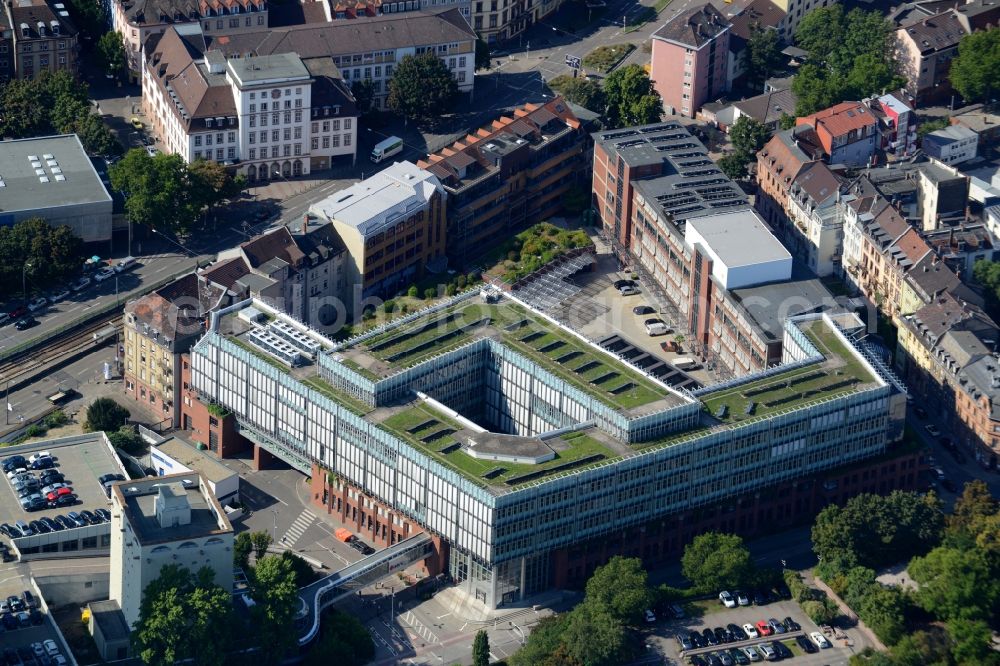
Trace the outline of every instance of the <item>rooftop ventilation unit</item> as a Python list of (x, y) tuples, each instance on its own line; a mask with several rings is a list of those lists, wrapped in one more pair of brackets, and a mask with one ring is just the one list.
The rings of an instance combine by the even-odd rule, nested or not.
[(248, 341), (256, 347), (269, 354), (291, 367), (298, 366), (301, 360), (299, 351), (291, 345), (280, 338), (269, 330), (261, 328), (254, 328), (247, 335)]
[(275, 320), (269, 325), (267, 330), (288, 343), (292, 346), (312, 359), (322, 350), (322, 346), (310, 337), (285, 321)]

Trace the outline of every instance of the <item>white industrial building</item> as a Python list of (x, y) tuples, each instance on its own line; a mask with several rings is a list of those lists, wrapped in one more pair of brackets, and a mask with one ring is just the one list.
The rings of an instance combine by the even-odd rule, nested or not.
[(792, 256), (770, 231), (756, 212), (748, 207), (733, 211), (690, 219), (686, 221), (685, 240), (689, 246), (701, 249), (712, 261), (712, 275), (723, 288), (730, 290), (770, 282), (787, 280), (791, 278)]
[(185, 441), (172, 436), (156, 446), (150, 448), (151, 465), (157, 475), (162, 477), (176, 474), (197, 473), (203, 477), (212, 493), (220, 504), (224, 506), (238, 499), (239, 485), (239, 475), (216, 458), (207, 454)]
[(207, 567), (214, 572), (214, 582), (227, 590), (231, 590), (233, 583), (233, 528), (204, 477), (196, 473), (186, 473), (119, 483), (112, 486), (111, 562), (110, 599), (117, 603), (128, 626), (132, 626), (138, 620), (142, 595), (149, 583), (157, 578), (164, 566), (174, 564), (195, 572)]
[(109, 241), (112, 233), (112, 200), (76, 134), (68, 134), (3, 141), (0, 141), (0, 226), (9, 226), (26, 219), (40, 217), (54, 227), (66, 225), (85, 242)]

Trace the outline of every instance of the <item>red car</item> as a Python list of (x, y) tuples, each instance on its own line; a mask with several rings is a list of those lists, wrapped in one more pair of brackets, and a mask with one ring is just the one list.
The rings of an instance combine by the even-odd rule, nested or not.
[(758, 630), (761, 636), (768, 636), (773, 634), (773, 629), (769, 623), (765, 619), (757, 622), (755, 626)]
[(49, 502), (54, 502), (60, 497), (72, 494), (72, 489), (68, 487), (64, 487), (56, 490), (47, 494), (46, 499)]
[(9, 313), (10, 320), (18, 319), (29, 313), (29, 309), (23, 305), (18, 307), (14, 310)]

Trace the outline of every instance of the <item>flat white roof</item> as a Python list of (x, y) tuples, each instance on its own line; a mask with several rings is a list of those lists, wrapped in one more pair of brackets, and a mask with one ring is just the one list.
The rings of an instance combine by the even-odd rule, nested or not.
[(719, 214), (693, 218), (686, 221), (685, 240), (691, 245), (701, 245), (713, 261), (713, 275), (729, 289), (791, 278), (792, 260), (790, 253), (770, 231), (754, 209), (744, 208)]
[(353, 227), (363, 236), (367, 237), (379, 232), (385, 227), (402, 219), (426, 205), (436, 190), (445, 193), (438, 177), (408, 161), (397, 162), (367, 179), (333, 194), (312, 206), (310, 212), (324, 219), (334, 220)]

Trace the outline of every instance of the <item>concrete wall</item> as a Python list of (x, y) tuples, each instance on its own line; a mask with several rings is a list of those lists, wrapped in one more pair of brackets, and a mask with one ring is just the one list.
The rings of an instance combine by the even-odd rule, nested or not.
[(42, 595), (49, 607), (58, 607), (70, 604), (83, 605), (92, 601), (103, 600), (109, 597), (110, 573), (81, 572), (75, 573), (44, 575), (36, 575), (34, 578)]
[(66, 225), (86, 243), (110, 240), (112, 231), (112, 201), (110, 197), (105, 201), (65, 206), (41, 207), (29, 210), (14, 212), (0, 218), (0, 224), (13, 224), (34, 217), (42, 217), (53, 227)]

